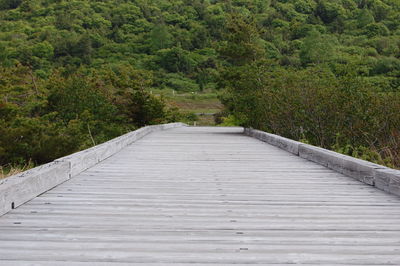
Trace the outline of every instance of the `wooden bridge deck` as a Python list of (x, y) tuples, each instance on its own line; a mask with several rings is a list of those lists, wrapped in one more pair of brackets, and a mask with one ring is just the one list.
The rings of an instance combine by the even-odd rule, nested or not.
[(240, 128), (191, 128), (187, 127), (152, 133), (108, 159), (0, 218), (0, 265), (193, 265), (244, 265), (248, 264), (271, 265), (400, 265), (400, 199), (252, 138), (242, 135)]

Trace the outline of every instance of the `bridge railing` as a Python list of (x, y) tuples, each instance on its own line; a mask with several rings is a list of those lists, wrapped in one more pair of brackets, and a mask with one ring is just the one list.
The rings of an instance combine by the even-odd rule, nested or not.
[(294, 154), (300, 157), (319, 164), (338, 172), (356, 179), (362, 182), (392, 194), (400, 196), (400, 171), (349, 156), (318, 147), (306, 144), (279, 136), (258, 130), (247, 128), (243, 131), (246, 135), (251, 136), (267, 143), (278, 147)]
[(187, 126), (182, 123), (170, 123), (166, 124), (149, 126), (144, 127), (90, 148), (58, 159), (54, 161), (4, 179), (0, 181), (0, 216), (30, 200), (62, 183), (111, 156), (127, 146), (140, 139), (151, 132), (163, 130), (176, 127)]

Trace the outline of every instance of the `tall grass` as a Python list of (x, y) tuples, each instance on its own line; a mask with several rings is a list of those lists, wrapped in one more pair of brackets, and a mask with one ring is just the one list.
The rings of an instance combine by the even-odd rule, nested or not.
[(34, 167), (34, 164), (31, 162), (33, 161), (28, 161), (26, 164), (22, 165), (15, 165), (9, 164), (2, 166), (0, 166), (0, 179), (6, 178), (10, 176), (18, 174), (22, 172), (30, 169)]

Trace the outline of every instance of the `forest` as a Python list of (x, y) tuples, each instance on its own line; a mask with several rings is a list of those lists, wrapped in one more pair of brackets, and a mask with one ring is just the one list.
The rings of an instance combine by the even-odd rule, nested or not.
[(256, 128), (360, 158), (392, 167), (400, 168), (400, 1), (394, 0), (106, 0), (0, 0), (0, 163), (3, 172), (17, 166), (37, 165), (100, 143), (145, 125), (177, 121), (193, 122), (197, 117), (169, 104), (162, 94), (154, 94), (153, 91), (171, 90), (184, 93), (216, 92), (225, 109), (215, 116), (215, 123), (225, 125), (238, 125)]

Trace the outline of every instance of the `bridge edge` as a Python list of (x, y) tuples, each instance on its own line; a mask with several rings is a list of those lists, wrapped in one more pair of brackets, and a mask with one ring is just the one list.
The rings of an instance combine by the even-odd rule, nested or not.
[(55, 187), (111, 156), (122, 149), (154, 131), (159, 131), (179, 127), (188, 126), (183, 123), (171, 123), (148, 126), (141, 128), (85, 150), (77, 152), (72, 154), (55, 160), (49, 163), (45, 164), (6, 178), (0, 181), (0, 216), (38, 196)]
[(345, 155), (319, 147), (303, 143), (262, 131), (249, 128), (244, 128), (244, 134), (280, 148), (300, 157), (324, 166), (345, 175), (389, 193), (400, 197), (400, 171), (360, 159)]

